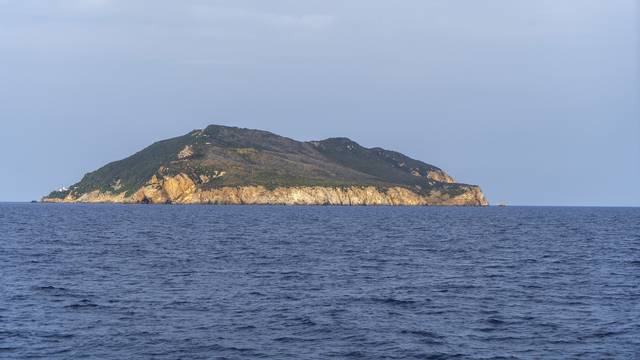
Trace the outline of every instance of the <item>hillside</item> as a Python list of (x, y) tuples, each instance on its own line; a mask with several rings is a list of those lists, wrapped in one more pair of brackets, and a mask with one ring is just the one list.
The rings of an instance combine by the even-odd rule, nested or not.
[(128, 158), (110, 163), (99, 169), (84, 176), (80, 182), (60, 191), (54, 191), (42, 200), (46, 202), (107, 202), (140, 203), (307, 204), (374, 205), (487, 205), (486, 201), (478, 186), (455, 183), (453, 179), (441, 169), (396, 152), (377, 148), (368, 149), (347, 138), (332, 138), (320, 141), (300, 142), (264, 131), (212, 125), (202, 130), (195, 130), (183, 136), (157, 142)]

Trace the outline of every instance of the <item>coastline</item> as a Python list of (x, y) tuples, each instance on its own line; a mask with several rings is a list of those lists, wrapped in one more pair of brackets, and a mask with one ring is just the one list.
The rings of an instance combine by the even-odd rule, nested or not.
[(95, 203), (118, 204), (151, 204), (248, 205), (303, 205), (378, 206), (488, 206), (489, 204), (479, 187), (470, 185), (461, 194), (454, 196), (436, 191), (426, 195), (422, 195), (402, 187), (393, 187), (382, 189), (372, 186), (326, 187), (315, 186), (301, 187), (277, 187), (273, 189), (268, 189), (262, 186), (225, 187), (214, 189), (201, 189), (194, 185), (170, 183), (164, 183), (160, 185), (147, 185), (129, 196), (124, 193), (117, 194), (96, 190), (77, 197), (71, 194), (64, 198), (42, 198), (41, 203)]

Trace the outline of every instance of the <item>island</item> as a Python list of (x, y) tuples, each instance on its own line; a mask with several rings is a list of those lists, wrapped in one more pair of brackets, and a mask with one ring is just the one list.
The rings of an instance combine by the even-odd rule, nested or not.
[(211, 125), (202, 130), (195, 130), (185, 135), (157, 142), (128, 158), (110, 163), (95, 171), (88, 173), (77, 184), (54, 191), (42, 198), (42, 202), (53, 203), (192, 204), (334, 205), (388, 205), (425, 206), (430, 205), (485, 206), (489, 204), (479, 186), (459, 183), (438, 167), (410, 158), (400, 153), (379, 148), (366, 148), (347, 138), (331, 138), (320, 141), (301, 142), (265, 131), (215, 125)]

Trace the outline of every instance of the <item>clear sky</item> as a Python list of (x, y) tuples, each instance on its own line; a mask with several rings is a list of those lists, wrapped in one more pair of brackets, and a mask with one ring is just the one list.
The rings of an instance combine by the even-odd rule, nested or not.
[(1, 154), (0, 201), (36, 200), (51, 190), (78, 181), (84, 173), (131, 154), (157, 140), (180, 135), (211, 123), (269, 130), (301, 141), (345, 135), (367, 147), (379, 146), (399, 151), (442, 168), (461, 182), (480, 184), (490, 201), (527, 205), (640, 205), (640, 11), (636, 0), (305, 0), (170, 1), (166, 0), (0, 0), (0, 148)]

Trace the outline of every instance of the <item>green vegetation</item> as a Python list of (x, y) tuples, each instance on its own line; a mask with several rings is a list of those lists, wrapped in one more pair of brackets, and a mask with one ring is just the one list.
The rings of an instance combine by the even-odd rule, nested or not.
[(63, 191), (57, 190), (52, 192), (46, 197), (53, 199), (64, 199), (70, 192), (70, 190), (65, 190)]
[[(72, 187), (72, 194), (77, 196), (96, 190), (104, 192), (132, 194), (147, 183), (153, 175), (160, 177), (186, 173), (203, 188), (214, 188), (226, 186), (238, 186), (261, 185), (271, 189), (278, 187), (313, 186), (347, 187), (352, 186), (375, 186), (382, 190), (397, 185), (426, 195), (435, 190), (448, 193), (454, 196), (468, 190), (466, 185), (435, 182), (425, 177), (432, 172), (447, 176), (443, 171), (436, 167), (410, 158), (402, 154), (378, 148), (367, 149), (346, 138), (333, 138), (321, 141), (300, 142), (264, 131), (218, 126), (210, 126), (201, 131), (194, 131), (186, 135), (158, 142), (125, 159), (111, 163), (85, 175), (83, 179)], [(181, 158), (177, 155), (190, 144), (193, 154)], [(48, 197), (63, 198), (70, 192), (52, 192)]]
[(155, 143), (143, 150), (125, 159), (111, 163), (93, 172), (86, 174), (82, 180), (73, 186), (75, 194), (83, 194), (97, 189), (104, 192), (113, 191), (112, 185), (115, 181), (120, 180), (122, 186), (117, 192), (125, 192), (130, 195), (146, 183), (158, 170), (162, 166), (177, 158), (177, 154), (187, 145), (193, 143), (195, 139), (191, 134)]
[(412, 174), (410, 170), (415, 169), (425, 175), (429, 171), (442, 171), (435, 167), (407, 157), (398, 153), (389, 151), (378, 148), (370, 149), (365, 148), (350, 140), (345, 138), (333, 138), (322, 141), (315, 142), (317, 149), (325, 156), (341, 165), (372, 176), (384, 183), (401, 184), (409, 186), (420, 185), (425, 185), (425, 181), (424, 177), (418, 177)]

